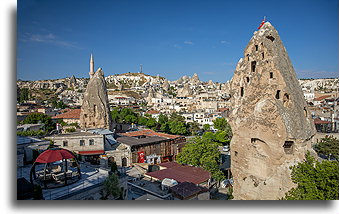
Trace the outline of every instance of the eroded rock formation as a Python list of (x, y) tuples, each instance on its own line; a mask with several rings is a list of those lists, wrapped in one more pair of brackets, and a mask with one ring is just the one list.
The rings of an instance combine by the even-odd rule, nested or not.
[(91, 77), (84, 95), (82, 107), (81, 106), (80, 124), (81, 128), (85, 129), (88, 128), (104, 128), (111, 129), (111, 118), (109, 109), (107, 92), (105, 79), (104, 78), (104, 73), (100, 67)]
[(266, 22), (261, 29), (255, 32), (244, 52), (244, 57), (239, 60), (233, 77), (230, 84), (232, 110), (229, 118), (233, 133), (231, 144), (231, 168), (234, 180), (234, 199), (253, 200), (278, 199), (284, 196), (294, 185), (291, 180), (289, 167), (303, 160), (307, 150), (312, 152), (311, 141), (315, 133), (315, 129), (294, 70), (284, 46), (276, 30), (270, 23)]

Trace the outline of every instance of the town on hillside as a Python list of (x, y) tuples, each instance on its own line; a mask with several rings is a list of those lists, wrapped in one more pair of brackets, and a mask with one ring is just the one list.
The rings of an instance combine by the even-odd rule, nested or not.
[[(172, 82), (164, 77), (148, 75), (141, 69), (137, 72), (105, 76), (105, 68), (96, 68), (94, 55), (90, 54), (88, 78), (77, 78), (73, 76), (55, 80), (17, 81), (17, 199), (56, 200), (257, 200), (301, 199), (295, 182), (290, 176), (298, 171), (298, 164), (306, 164), (305, 159), (324, 165), (324, 169), (338, 170), (339, 106), (338, 79), (298, 79), (276, 29), (267, 21), (254, 33), (237, 65), (232, 80), (225, 82), (201, 81), (196, 73), (192, 77), (184, 76)], [(331, 187), (323, 197), (310, 199), (338, 199), (338, 188)]]

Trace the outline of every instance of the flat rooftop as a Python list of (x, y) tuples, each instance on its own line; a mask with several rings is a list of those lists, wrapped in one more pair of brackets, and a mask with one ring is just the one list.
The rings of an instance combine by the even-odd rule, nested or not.
[(117, 140), (116, 138), (117, 142), (125, 144), (131, 146), (138, 145), (142, 145), (155, 143), (159, 143), (165, 141), (167, 141), (167, 138), (160, 137), (156, 136), (149, 136), (144, 138), (140, 138), (132, 137), (122, 136), (124, 137), (118, 137)]

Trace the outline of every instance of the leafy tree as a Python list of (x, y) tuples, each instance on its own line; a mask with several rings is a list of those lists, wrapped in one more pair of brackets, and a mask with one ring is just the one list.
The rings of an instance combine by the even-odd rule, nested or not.
[(119, 197), (121, 193), (120, 185), (118, 177), (116, 174), (112, 173), (112, 174), (108, 176), (108, 177), (104, 182), (104, 189), (106, 193), (106, 194), (104, 198), (106, 198), (111, 195), (112, 196), (115, 198)]
[(130, 123), (135, 123), (139, 120), (138, 119), (136, 116), (132, 115), (127, 115), (125, 118), (125, 122), (132, 124)]
[(336, 160), (339, 160), (339, 146), (338, 139), (332, 136), (328, 137), (327, 135), (324, 139), (323, 137), (320, 142), (315, 145), (314, 144), (314, 149), (318, 154), (322, 154), (327, 156), (328, 158), (331, 154), (332, 157), (335, 157)]
[(157, 124), (157, 123), (156, 119), (152, 118), (149, 118), (146, 124), (147, 127), (151, 128), (156, 126)]
[(135, 116), (135, 114), (133, 110), (129, 108), (123, 108), (120, 110), (120, 114), (122, 118), (126, 119), (126, 117), (130, 115)]
[(144, 117), (139, 117), (138, 122), (139, 125), (146, 125), (148, 121), (148, 118)]
[(215, 137), (214, 133), (210, 132), (205, 132), (202, 136), (203, 139), (207, 139), (213, 141), (215, 141)]
[(17, 88), (18, 94), (17, 99), (19, 103), (22, 103), (28, 100), (29, 100), (30, 94), (29, 89), (27, 88), (21, 88), (23, 89)]
[(293, 182), (297, 184), (297, 188), (292, 188), (289, 192), (288, 191), (283, 199), (290, 200), (338, 200), (339, 176), (339, 168), (338, 161), (329, 161), (325, 160), (320, 162), (315, 160), (315, 158), (311, 156), (309, 152), (306, 155), (306, 160), (291, 167), (292, 171), (291, 176)]
[(25, 118), (22, 123), (25, 124), (35, 124), (39, 123), (39, 122), (44, 124), (47, 131), (51, 131), (51, 130), (55, 129), (55, 124), (52, 120), (51, 117), (46, 115), (42, 113), (32, 113)]
[(112, 121), (116, 122), (117, 123), (123, 123), (123, 119), (121, 115), (120, 114), (119, 110), (117, 109), (113, 109), (115, 110), (111, 111), (111, 115)]
[(193, 141), (185, 145), (182, 150), (177, 156), (177, 162), (183, 164), (187, 164), (200, 167), (208, 171), (212, 174), (212, 177), (219, 181), (226, 179), (222, 172), (219, 168), (220, 160), (220, 156), (221, 154), (219, 148), (220, 144), (212, 141), (209, 139), (204, 138), (196, 137)]
[(175, 112), (173, 112), (170, 116), (170, 121), (173, 121), (185, 123), (185, 118), (179, 114)]
[(206, 131), (210, 130), (210, 125), (208, 124), (204, 124), (203, 127), (204, 130)]
[(197, 131), (201, 130), (200, 129), (200, 127), (199, 122), (198, 124), (195, 120), (194, 122), (191, 122), (187, 124), (188, 126), (188, 131), (192, 134), (190, 135), (195, 135)]
[(214, 127), (215, 128), (221, 131), (225, 131), (228, 139), (231, 139), (232, 137), (232, 132), (231, 127), (225, 118), (218, 118), (213, 121)]
[(171, 134), (174, 134), (183, 135), (187, 134), (187, 129), (185, 125), (185, 123), (178, 121), (170, 121), (169, 124), (169, 129)]
[(171, 132), (170, 131), (169, 122), (168, 122), (161, 124), (160, 129), (160, 131), (167, 133)]
[(214, 138), (216, 141), (221, 143), (224, 144), (230, 140), (227, 139), (229, 139), (227, 134), (226, 131), (218, 131), (215, 133), (215, 137)]
[(167, 115), (165, 115), (161, 113), (158, 118), (158, 123), (162, 125), (163, 124), (167, 123), (169, 119), (168, 119)]

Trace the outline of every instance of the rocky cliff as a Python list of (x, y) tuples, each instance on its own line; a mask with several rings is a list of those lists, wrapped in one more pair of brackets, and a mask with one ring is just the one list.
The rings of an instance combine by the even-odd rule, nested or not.
[(86, 92), (85, 92), (81, 108), (80, 123), (81, 128), (85, 129), (86, 128), (104, 128), (111, 129), (111, 118), (109, 108), (106, 84), (104, 76), (103, 71), (99, 68), (91, 78), (87, 86)]
[(233, 134), (231, 145), (231, 168), (234, 179), (234, 199), (254, 200), (269, 199), (274, 200), (283, 197), (285, 193), (294, 186), (291, 180), (289, 167), (303, 160), (306, 150), (312, 150), (310, 142), (315, 133), (314, 126), (294, 70), (285, 48), (276, 30), (270, 23), (266, 22), (261, 29), (255, 32), (244, 52), (244, 57), (239, 60), (233, 77), (230, 83), (231, 103), (232, 108), (230, 118)]

